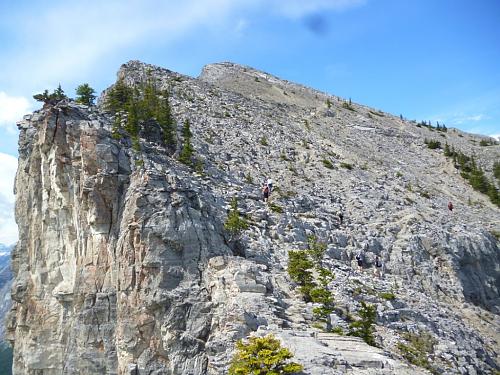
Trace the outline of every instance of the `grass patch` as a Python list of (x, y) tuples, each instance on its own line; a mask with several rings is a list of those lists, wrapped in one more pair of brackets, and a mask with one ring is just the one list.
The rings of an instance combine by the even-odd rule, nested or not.
[(378, 296), (383, 299), (388, 300), (394, 300), (396, 298), (394, 294), (391, 292), (380, 292)]
[(353, 165), (349, 163), (341, 162), (340, 165), (341, 167), (346, 169), (351, 170), (353, 169)]
[(270, 210), (276, 213), (280, 213), (279, 214), (283, 213), (283, 208), (280, 206), (274, 203), (268, 203), (268, 206)]
[(334, 165), (333, 164), (330, 160), (326, 159), (322, 159), (322, 162), (325, 167), (329, 169), (334, 169)]

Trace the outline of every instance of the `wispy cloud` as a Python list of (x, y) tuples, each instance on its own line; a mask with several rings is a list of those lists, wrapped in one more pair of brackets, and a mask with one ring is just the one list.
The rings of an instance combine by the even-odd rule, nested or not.
[(118, 51), (135, 46), (140, 46), (142, 42), (167, 44), (182, 37), (188, 32), (198, 27), (209, 25), (217, 25), (222, 19), (229, 20), (228, 14), (235, 6), (231, 0), (206, 0), (202, 1), (188, 0), (181, 2), (167, 2), (158, 0), (130, 1), (115, 1), (56, 2), (51, 6), (45, 5), (39, 9), (33, 9), (30, 13), (22, 12), (12, 16), (23, 27), (16, 36), (23, 48), (12, 51), (9, 59), (4, 59), (3, 75), (7, 74), (15, 80), (17, 85), (26, 84), (36, 85), (38, 90), (49, 85), (55, 86), (62, 77), (67, 80), (91, 70)]
[(4, 128), (10, 133), (15, 134), (15, 123), (21, 119), (24, 114), (30, 112), (32, 106), (29, 100), (23, 97), (15, 96), (9, 96), (7, 93), (0, 91), (0, 128)]
[[(0, 84), (4, 86), (26, 87), (30, 92), (54, 87), (62, 80), (74, 83), (81, 77), (89, 74), (112, 57), (120, 55), (123, 60), (136, 57), (129, 55), (133, 48), (141, 49), (145, 45), (158, 45), (164, 47), (185, 37), (189, 34), (207, 27), (219, 28), (224, 25), (240, 34), (250, 22), (246, 15), (272, 14), (281, 17), (293, 18), (314, 17), (324, 11), (342, 11), (365, 4), (366, 0), (228, 0), (187, 0), (180, 2), (155, 0), (63, 1), (48, 2), (40, 2), (30, 8), (22, 7), (8, 14), (0, 15), (0, 22), (9, 24), (13, 39), (20, 48), (10, 46), (0, 53), (4, 65), (0, 74)], [(316, 29), (322, 29), (324, 25), (313, 22)], [(239, 20), (235, 27), (234, 19)]]
[(17, 225), (15, 224), (14, 217), (14, 197), (13, 190), (14, 182), (17, 166), (17, 159), (10, 155), (0, 152), (0, 243), (7, 244), (11, 244), (17, 241), (18, 235)]

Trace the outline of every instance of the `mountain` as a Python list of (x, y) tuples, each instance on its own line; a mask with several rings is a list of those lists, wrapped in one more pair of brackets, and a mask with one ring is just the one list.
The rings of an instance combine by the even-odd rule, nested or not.
[[(16, 215), (20, 238), (13, 254), (13, 306), (8, 319), (8, 339), (14, 343), (14, 373), (75, 374), (227, 374), (238, 339), (274, 334), (304, 367), (303, 374), (485, 374), (499, 372), (500, 254), (499, 250), (500, 218), (495, 162), (499, 162), (500, 146), (487, 137), (412, 121), (308, 88), (232, 62), (208, 65), (196, 79), (134, 60), (120, 67), (117, 82), (103, 93), (97, 106), (84, 106), (67, 99), (50, 104), (19, 121), (19, 167), (16, 179)], [(268, 202), (262, 201), (261, 182), (271, 177), (273, 186)], [(363, 337), (345, 336), (349, 331)]]
[(14, 246), (15, 245), (7, 246), (0, 243), (0, 323), (0, 375), (9, 375), (13, 372), (11, 371), (12, 363), (12, 350), (5, 339), (5, 330), (4, 323), (7, 313), (11, 307), (10, 291), (13, 277), (10, 267), (10, 260), (11, 252)]

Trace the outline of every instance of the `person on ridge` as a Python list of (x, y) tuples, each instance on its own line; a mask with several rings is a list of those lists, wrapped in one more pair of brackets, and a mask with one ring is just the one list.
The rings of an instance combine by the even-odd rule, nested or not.
[(382, 262), (380, 260), (379, 256), (376, 256), (375, 263), (375, 275), (379, 278), (383, 277), (382, 276)]
[(449, 211), (452, 212), (454, 208), (454, 207), (451, 201), (449, 201), (448, 206)]
[(270, 178), (268, 178), (267, 181), (267, 185), (269, 188), (269, 195), (272, 191), (273, 185), (273, 180)]
[(262, 191), (263, 195), (263, 201), (267, 203), (269, 196), (270, 189), (268, 184), (265, 184), (263, 187)]
[(341, 210), (338, 214), (339, 222), (341, 226), (343, 223), (343, 219), (344, 217), (342, 212)]
[(362, 257), (361, 253), (358, 253), (355, 258), (356, 258), (357, 263), (358, 267), (358, 271), (362, 272), (363, 270), (363, 266), (362, 268), (363, 264)]

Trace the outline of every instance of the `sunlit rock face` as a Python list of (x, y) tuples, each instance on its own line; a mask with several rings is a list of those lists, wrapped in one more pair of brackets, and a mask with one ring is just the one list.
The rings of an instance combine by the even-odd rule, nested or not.
[[(436, 341), (429, 356), (436, 371), (449, 374), (493, 373), (498, 368), (500, 256), (496, 234), (500, 232), (500, 210), (467, 184), (441, 150), (430, 150), (423, 140), (437, 139), (474, 156), (492, 180), (492, 163), (500, 157), (500, 146), (479, 147), (480, 138), (452, 129), (440, 133), (391, 115), (298, 85), (249, 68), (229, 63), (208, 65), (197, 79), (132, 60), (117, 73), (124, 83), (141, 91), (148, 80), (167, 92), (176, 128), (176, 145), (165, 145), (163, 130), (152, 120), (140, 131), (138, 149), (126, 135), (113, 136), (114, 116), (105, 110), (106, 90), (98, 106), (86, 107), (67, 100), (28, 115), (19, 124), (19, 165), (16, 181), (16, 214), (20, 236), (12, 257), (13, 281), (12, 292), (13, 305), (7, 321), (7, 337), (14, 345), (14, 374), (224, 374), (228, 370), (236, 341), (251, 334), (273, 334), (294, 352), (307, 374), (415, 374), (427, 372), (406, 362), (397, 344), (406, 333), (428, 332)], [(346, 333), (363, 300), (377, 307), (376, 339), (382, 349), (371, 347), (359, 340), (322, 332), (313, 315), (314, 304), (304, 302), (287, 273), (288, 251), (306, 248), (310, 235), (328, 246), (321, 263), (337, 276), (328, 287), (334, 295), (336, 310), (330, 317), (330, 325)], [(246, 217), (250, 227), (237, 237), (223, 229), (231, 198), (237, 196), (240, 213)], [(188, 167), (177, 160), (183, 144), (181, 128), (189, 119), (196, 167)], [(262, 201), (260, 183), (270, 177), (274, 182), (269, 205)], [(383, 279), (373, 275), (376, 255), (383, 262)], [(356, 269), (354, 256), (362, 253), (362, 270)], [(446, 209), (449, 200), (454, 201), (455, 211)]]

